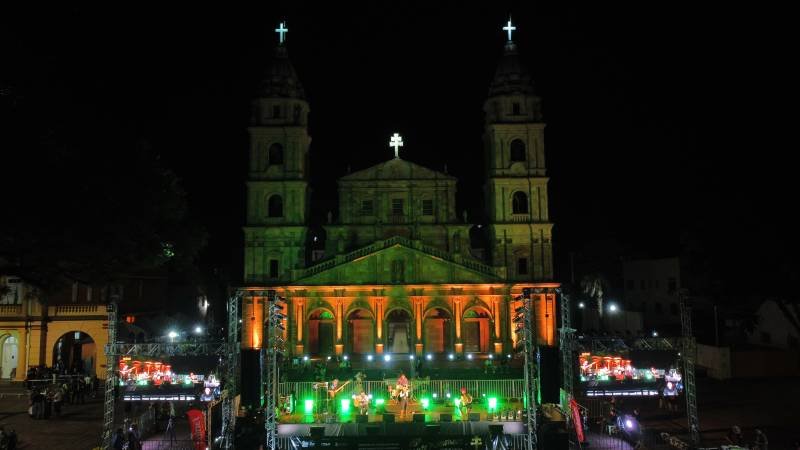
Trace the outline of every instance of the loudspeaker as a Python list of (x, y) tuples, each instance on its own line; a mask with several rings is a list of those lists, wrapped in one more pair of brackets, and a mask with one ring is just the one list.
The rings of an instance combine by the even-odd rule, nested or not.
[(366, 435), (371, 436), (375, 436), (380, 434), (380, 427), (376, 426), (367, 426), (366, 429)]
[(500, 424), (490, 424), (489, 427), (490, 435), (494, 436), (503, 434), (504, 429), (504, 425)]
[(356, 416), (356, 423), (368, 423), (368, 415), (364, 414), (365, 415), (359, 414), (357, 415)]
[(248, 350), (241, 350), (241, 359), (240, 359), (242, 379), (241, 387), (241, 406), (250, 406), (256, 408), (260, 406), (260, 387), (261, 382), (260, 375), (260, 350)]
[(425, 414), (420, 414), (414, 413), (413, 416), (413, 422), (425, 422)]
[(439, 421), (442, 422), (452, 422), (452, 414), (450, 413), (441, 413), (439, 417)]
[(383, 414), (383, 422), (386, 423), (394, 423), (395, 421), (395, 416), (396, 415), (387, 413), (388, 414)]
[(474, 412), (470, 412), (469, 415), (469, 421), (480, 421), (481, 416), (480, 413)]
[(325, 427), (321, 426), (311, 426), (310, 429), (310, 436), (314, 439), (320, 439), (324, 437), (325, 431)]
[(541, 403), (559, 403), (561, 380), (559, 369), (561, 361), (558, 348), (540, 347), (538, 355), (538, 371), (541, 399)]
[(436, 424), (432, 424), (434, 425), (426, 425), (425, 427), (424, 434), (428, 435), (432, 435), (437, 434), (439, 433), (441, 429), (440, 425)]

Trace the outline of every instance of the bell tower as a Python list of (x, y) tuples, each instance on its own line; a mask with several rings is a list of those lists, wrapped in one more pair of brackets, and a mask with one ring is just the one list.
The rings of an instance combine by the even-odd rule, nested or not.
[(309, 106), (302, 86), (289, 59), (285, 43), (285, 23), (275, 30), (280, 34), (280, 41), (274, 52), (274, 57), (259, 86), (256, 97), (251, 104), (251, 124), (249, 128), (249, 166), (247, 186), (247, 222), (245, 228), (245, 282), (267, 284), (290, 280), (292, 269), (305, 267), (305, 253), (304, 248), (309, 207), (308, 166), (308, 155), (311, 138), (308, 133)]
[(504, 30), (508, 30), (508, 39), (484, 104), (485, 119), (484, 142), (487, 176), (485, 191), (487, 213), (489, 220), (490, 257), (493, 265), (507, 267), (508, 280), (525, 281), (541, 281), (552, 280), (552, 224), (549, 220), (543, 132), (545, 125), (542, 121), (540, 98), (534, 94), (532, 79), (521, 61), (517, 46), (510, 37), (514, 29), (510, 20)]

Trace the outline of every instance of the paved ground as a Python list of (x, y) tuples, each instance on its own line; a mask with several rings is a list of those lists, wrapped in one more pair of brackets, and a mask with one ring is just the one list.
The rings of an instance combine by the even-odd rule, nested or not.
[(50, 450), (90, 450), (97, 445), (102, 427), (102, 403), (100, 399), (90, 400), (85, 405), (64, 405), (61, 417), (44, 420), (33, 420), (28, 415), (28, 401), (27, 396), (8, 395), (13, 392), (21, 392), (4, 385), (0, 391), (0, 424), (7, 429), (11, 428), (15, 429), (19, 437), (19, 448), (27, 450), (45, 449)]

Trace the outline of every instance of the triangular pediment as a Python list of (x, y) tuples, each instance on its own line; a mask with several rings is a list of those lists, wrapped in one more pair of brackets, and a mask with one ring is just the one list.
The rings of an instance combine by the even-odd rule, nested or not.
[(353, 284), (427, 284), (503, 282), (502, 269), (488, 266), (472, 259), (450, 254), (403, 238), (394, 237), (385, 241), (380, 241), (347, 254), (338, 256), (295, 273), (293, 284), (300, 285)]
[(443, 180), (455, 180), (455, 178), (447, 174), (433, 170), (423, 166), (399, 158), (395, 158), (384, 162), (352, 173), (340, 178), (341, 181), (393, 180), (404, 179)]

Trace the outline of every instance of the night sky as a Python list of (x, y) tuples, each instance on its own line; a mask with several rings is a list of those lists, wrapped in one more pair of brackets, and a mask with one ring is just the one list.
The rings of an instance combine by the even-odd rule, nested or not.
[(181, 178), (189, 196), (192, 216), (208, 230), (211, 239), (200, 264), (240, 275), (249, 100), (278, 40), (273, 30), (281, 19), (287, 21), (289, 54), (304, 85), (311, 108), (313, 212), (318, 223), (335, 207), (337, 177), (393, 157), (387, 141), (393, 131), (404, 135), (403, 158), (459, 177), (459, 208), (478, 218), (482, 207), (482, 105), (505, 39), (501, 28), (509, 12), (519, 31), (513, 36), (534, 78), (547, 124), (545, 137), (558, 277), (565, 280), (569, 252), (575, 251), (580, 259), (615, 256), (666, 256), (680, 253), (682, 237), (694, 236), (732, 280), (757, 280), (773, 276), (790, 259), (793, 201), (791, 154), (797, 146), (776, 143), (781, 121), (771, 102), (784, 102), (778, 83), (789, 63), (779, 50), (785, 41), (781, 25), (763, 21), (760, 12), (714, 8), (696, 3), (612, 2), (494, 2), (481, 6), (467, 2), (370, 2), (343, 8), (339, 2), (262, 4), (238, 8), (192, 4), (185, 7), (129, 5), (77, 6), (46, 10), (7, 10), (2, 19), (3, 83), (51, 94), (62, 111), (74, 105), (131, 130), (121, 140), (144, 139)]

